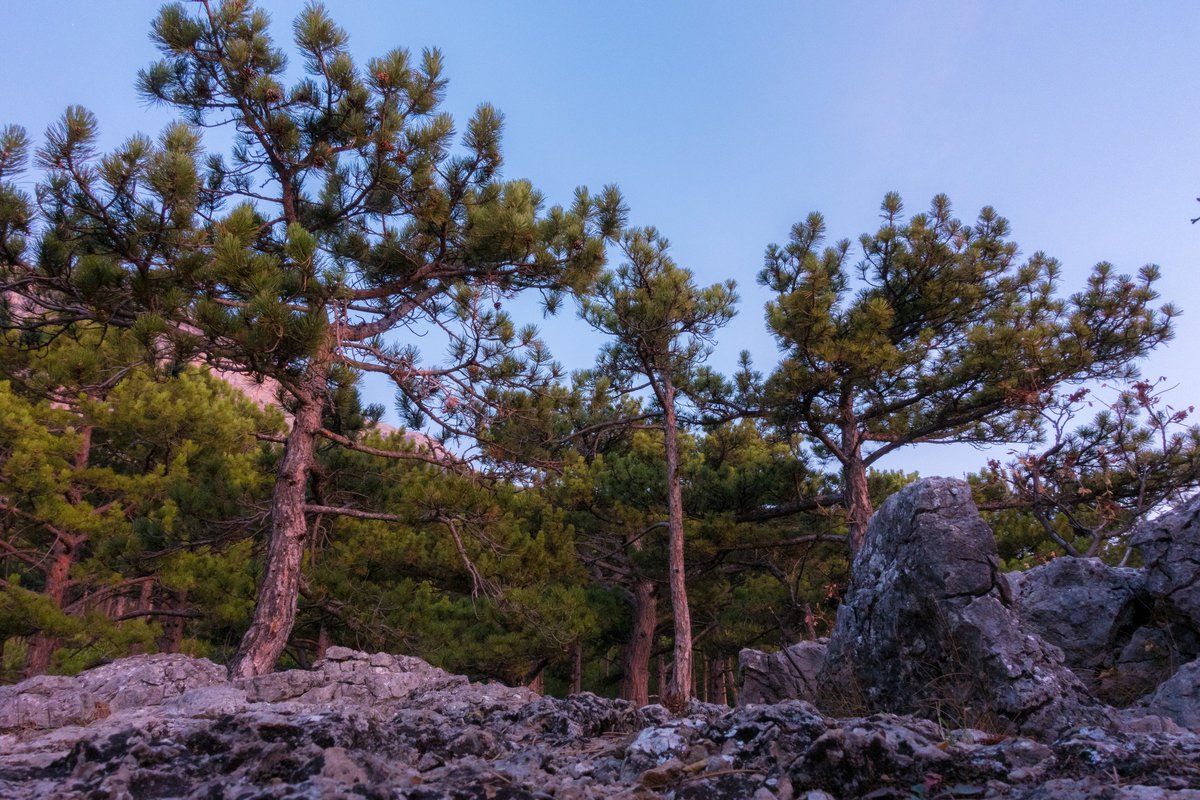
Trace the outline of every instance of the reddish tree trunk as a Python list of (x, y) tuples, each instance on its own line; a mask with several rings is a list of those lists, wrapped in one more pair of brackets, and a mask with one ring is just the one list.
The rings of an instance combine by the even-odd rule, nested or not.
[(674, 643), (672, 675), (664, 697), (669, 705), (682, 706), (693, 696), (693, 664), (692, 633), (686, 583), (682, 494), (678, 446), (678, 429), (675, 408), (675, 388), (668, 377), (663, 383), (664, 429), (665, 456), (667, 473), (669, 543), (669, 581), (674, 622)]
[(632, 631), (624, 651), (621, 697), (631, 701), (640, 707), (649, 704), (650, 661), (657, 621), (657, 598), (654, 583), (640, 578), (634, 586), (632, 602)]
[[(163, 631), (156, 641), (159, 652), (166, 653), (179, 653), (185, 633), (186, 618), (182, 616), (162, 616), (160, 621)], [(170, 593), (170, 600), (167, 604), (167, 609), (179, 612), (185, 611), (186, 602), (186, 592)]]
[(862, 546), (873, 511), (869, 490), (866, 465), (862, 455), (860, 435), (855, 426), (849, 425), (842, 429), (844, 495), (849, 529), (849, 542), (852, 555), (857, 555)]
[(326, 652), (331, 645), (331, 638), (327, 626), (322, 622), (319, 628), (315, 656), (315, 660), (319, 660), (324, 658)]
[[(63, 608), (67, 590), (70, 584), (70, 571), (78, 556), (79, 548), (87, 541), (87, 537), (58, 531), (51, 551), (50, 562), (46, 575), (44, 593), (57, 609)], [(53, 654), (60, 644), (60, 638), (42, 633), (32, 636), (27, 654), (24, 673), (25, 677), (43, 673), (50, 667)], [(85, 423), (79, 430), (80, 444), (74, 460), (75, 470), (81, 471), (87, 468), (90, 461), (90, 450), (94, 426)], [(66, 489), (66, 495), (71, 504), (77, 505), (83, 501), (83, 493), (79, 485), (73, 481)]]
[(572, 664), (571, 683), (570, 694), (578, 694), (582, 692), (583, 660), (583, 647), (581, 642), (576, 641), (572, 648)]
[[(44, 594), (57, 609), (62, 609), (70, 578), (70, 571), (74, 562), (75, 552), (72, 541), (60, 535), (53, 547), (45, 581)], [(46, 633), (38, 633), (31, 637), (24, 668), (24, 678), (43, 673), (49, 668), (54, 653), (61, 643), (60, 638)]]
[(247, 678), (271, 672), (285, 647), (294, 625), (299, 596), (301, 563), (307, 536), (306, 506), (308, 477), (315, 457), (315, 443), (321, 426), (322, 398), (327, 379), (327, 359), (316, 359), (310, 366), (304, 394), (297, 407), (275, 482), (271, 504), (271, 528), (263, 577), (260, 584), (252, 621), (229, 668), (230, 678)]

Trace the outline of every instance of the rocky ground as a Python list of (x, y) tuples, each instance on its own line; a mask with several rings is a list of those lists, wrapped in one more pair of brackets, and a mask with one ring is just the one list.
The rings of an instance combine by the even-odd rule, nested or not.
[(0, 690), (0, 796), (7, 798), (396, 798), (811, 798), (1198, 798), (1200, 783), (1200, 737), (1158, 720), (1124, 731), (1082, 726), (1051, 742), (966, 729), (948, 730), (933, 721), (887, 714), (838, 719), (823, 716), (809, 703), (799, 700), (734, 708), (695, 704), (678, 717), (655, 705), (642, 708), (585, 693), (560, 700), (494, 684), (473, 684), (414, 659), (333, 648), (313, 671), (290, 671), (230, 684), (219, 667), (203, 660), (161, 655), (129, 658), (72, 678), (42, 677)]
[(231, 683), (212, 662), (173, 655), (136, 656), (70, 678), (43, 676), (0, 689), (0, 798), (237, 798), (609, 798), (1036, 798), (1200, 798), (1200, 660), (1200, 533), (1200, 499), (1138, 532), (1145, 568), (1118, 571), (1094, 561), (1063, 559), (1020, 576), (1000, 574), (990, 531), (979, 520), (964, 483), (931, 478), (904, 489), (882, 506), (873, 521), (832, 636), (775, 654), (743, 653), (743, 707), (731, 708), (694, 703), (681, 714), (583, 694), (561, 700), (495, 684), (474, 684), (413, 658), (332, 648), (312, 671), (292, 670)]

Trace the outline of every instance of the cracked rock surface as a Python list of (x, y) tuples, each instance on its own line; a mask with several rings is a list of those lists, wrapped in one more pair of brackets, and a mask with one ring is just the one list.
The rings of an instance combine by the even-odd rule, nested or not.
[(907, 713), (931, 710), (958, 725), (975, 725), (1048, 738), (1079, 724), (1106, 724), (1111, 710), (1096, 701), (1063, 661), (1063, 651), (1021, 628), (1008, 579), (1000, 571), (994, 536), (975, 508), (966, 482), (929, 477), (907, 486), (884, 501), (869, 525), (864, 544), (853, 565), (850, 583), (830, 638), (822, 683), (846, 691), (849, 702), (873, 709)]
[[(835, 719), (800, 700), (730, 708), (693, 702), (681, 715), (584, 693), (560, 700), (494, 684), (471, 683), (415, 659), (332, 648), (312, 671), (290, 671), (230, 684), (209, 661), (179, 657), (133, 657), (71, 679), (35, 680), (4, 688), (0, 708), (21, 702), (24, 716), (6, 715), (0, 734), (0, 797), (65, 800), (100, 798), (192, 798), (196, 800), (253, 800), (259, 798), (502, 798), (689, 798), (700, 800), (956, 797), (1003, 798), (1199, 798), (1200, 737), (1161, 720), (1136, 732), (1081, 726), (1050, 742), (942, 726), (933, 721), (889, 714)], [(124, 683), (171, 688), (129, 695), (140, 699), (98, 716), (66, 700)]]

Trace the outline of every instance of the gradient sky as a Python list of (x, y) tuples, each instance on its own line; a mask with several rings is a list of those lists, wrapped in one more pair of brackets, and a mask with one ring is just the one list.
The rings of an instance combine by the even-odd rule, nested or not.
[[(743, 348), (766, 370), (777, 356), (761, 318), (766, 295), (754, 282), (765, 244), (786, 239), (790, 225), (814, 209), (824, 212), (833, 238), (852, 237), (876, 227), (879, 201), (887, 190), (900, 191), (910, 211), (921, 210), (935, 193), (947, 192), (964, 221), (990, 203), (1009, 219), (1026, 255), (1041, 249), (1063, 261), (1065, 293), (1079, 288), (1092, 265), (1105, 259), (1128, 273), (1149, 262), (1163, 267), (1162, 297), (1184, 308), (1175, 341), (1148, 361), (1142, 372), (1178, 385), (1169, 398), (1174, 406), (1200, 405), (1200, 274), (1195, 267), (1200, 245), (1200, 202), (1199, 4), (1192, 2), (1127, 3), (965, 2), (833, 3), (769, 2), (372, 2), (328, 0), (326, 7), (351, 36), (351, 49), (360, 61), (395, 47), (439, 46), (446, 56), (450, 111), (462, 120), (483, 100), (506, 113), (506, 176), (530, 178), (553, 202), (567, 202), (574, 186), (618, 183), (630, 204), (634, 224), (654, 224), (672, 240), (675, 259), (705, 284), (733, 277), (742, 297), (739, 316), (726, 330), (711, 363), (728, 371)], [(37, 135), (71, 103), (83, 103), (98, 114), (106, 147), (136, 132), (157, 132), (170, 117), (165, 109), (144, 107), (132, 89), (136, 71), (156, 58), (146, 34), (159, 3), (152, 0), (22, 2), (0, 0), (6, 32), (0, 54), (0, 124), (20, 123)], [(982, 466), (984, 457), (968, 448), (926, 448), (886, 458), (879, 466), (953, 475)], [(590, 364), (598, 342), (569, 311), (540, 325), (557, 357), (572, 369)], [(264, 1), (284, 42), (301, 0)], [(386, 389), (369, 398), (390, 405)]]

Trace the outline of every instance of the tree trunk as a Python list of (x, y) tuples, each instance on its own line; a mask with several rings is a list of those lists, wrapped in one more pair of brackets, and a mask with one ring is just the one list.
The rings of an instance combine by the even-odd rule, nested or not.
[(664, 697), (668, 682), (666, 665), (664, 655), (660, 652), (656, 658), (656, 670), (657, 680), (656, 684), (657, 694), (657, 699), (660, 703)]
[(576, 641), (572, 647), (572, 666), (570, 694), (578, 694), (582, 692), (583, 660), (583, 646), (581, 641)]
[[(72, 542), (65, 537), (60, 535), (52, 549), (50, 564), (46, 574), (44, 593), (56, 609), (62, 609), (70, 577), (70, 571), (74, 561), (75, 549)], [(50, 666), (53, 654), (60, 644), (60, 638), (46, 633), (36, 633), (30, 640), (24, 668), (24, 678), (44, 673)]]
[(294, 625), (299, 596), (301, 563), (307, 535), (305, 510), (309, 473), (315, 458), (315, 441), (321, 426), (322, 398), (327, 379), (327, 359), (316, 358), (310, 367), (287, 441), (274, 486), (271, 503), (271, 528), (264, 573), (259, 588), (252, 621), (229, 668), (231, 679), (254, 677), (272, 671), (287, 642)]
[[(46, 575), (44, 593), (57, 610), (63, 608), (67, 590), (70, 584), (70, 571), (78, 556), (79, 550), (88, 538), (83, 535), (73, 535), (58, 530), (51, 552), (50, 563)], [(45, 672), (51, 664), (53, 653), (61, 643), (59, 637), (38, 633), (31, 638), (25, 663), (24, 678)], [(90, 462), (90, 451), (94, 426), (90, 424), (83, 424), (79, 430), (80, 443), (74, 459), (74, 466), (77, 473), (86, 469)], [(73, 479), (66, 491), (67, 498), (72, 505), (79, 505), (84, 499), (81, 488)]]
[[(186, 621), (184, 616), (167, 615), (160, 618), (163, 631), (156, 641), (159, 652), (166, 653), (179, 653), (184, 637)], [(181, 612), (186, 611), (186, 591), (176, 593), (174, 592), (169, 593), (169, 601), (166, 605), (166, 609)]]
[(725, 689), (726, 658), (722, 656), (712, 658), (712, 663), (709, 684), (709, 702), (722, 705), (727, 705), (728, 701), (726, 696)]
[(672, 673), (665, 699), (669, 705), (682, 706), (693, 696), (693, 661), (690, 613), (687, 596), (684, 556), (684, 535), (681, 481), (678, 448), (678, 434), (675, 407), (675, 389), (669, 377), (663, 381), (665, 454), (667, 475), (669, 538), (669, 581), (674, 622), (674, 647)]
[(657, 621), (657, 598), (654, 583), (640, 578), (634, 586), (632, 614), (633, 627), (629, 642), (625, 645), (621, 697), (641, 707), (649, 704), (650, 661)]
[(852, 556), (857, 554), (862, 546), (873, 511), (869, 490), (866, 465), (862, 455), (858, 432), (855, 428), (843, 429), (843, 450), (845, 458), (843, 462), (843, 472), (845, 499), (849, 529), (849, 542)]
[(331, 645), (331, 638), (326, 624), (322, 622), (319, 628), (315, 653), (314, 660), (319, 660), (324, 658), (326, 652)]

